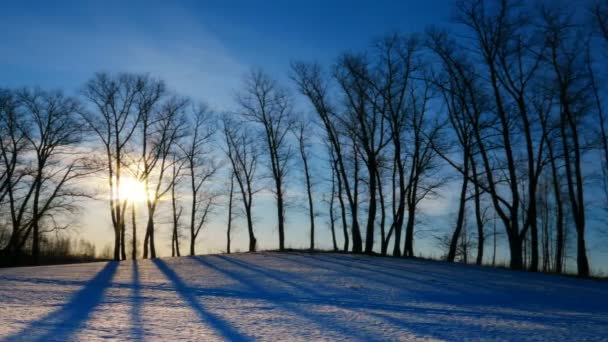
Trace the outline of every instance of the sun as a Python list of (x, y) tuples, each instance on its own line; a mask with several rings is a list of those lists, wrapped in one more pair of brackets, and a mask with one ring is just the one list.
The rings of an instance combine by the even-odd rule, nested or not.
[(144, 183), (137, 180), (133, 178), (122, 178), (120, 184), (118, 195), (119, 199), (124, 201), (139, 202), (143, 202), (148, 199), (147, 194)]

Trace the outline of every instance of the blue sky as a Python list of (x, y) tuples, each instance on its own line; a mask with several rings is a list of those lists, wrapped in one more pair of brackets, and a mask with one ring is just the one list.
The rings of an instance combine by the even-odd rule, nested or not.
[(251, 66), (263, 67), (278, 78), (286, 78), (289, 62), (294, 59), (329, 61), (341, 51), (365, 47), (375, 37), (392, 30), (409, 31), (420, 31), (427, 25), (445, 21), (449, 16), (451, 1), (445, 0), (409, 1), (321, 1), (147, 1), (26, 1), (5, 2), (0, 16), (0, 85), (9, 86), (36, 85), (76, 90), (94, 71), (147, 71), (166, 79), (170, 85), (180, 91), (223, 107), (230, 101), (232, 92), (238, 85), (241, 75)]

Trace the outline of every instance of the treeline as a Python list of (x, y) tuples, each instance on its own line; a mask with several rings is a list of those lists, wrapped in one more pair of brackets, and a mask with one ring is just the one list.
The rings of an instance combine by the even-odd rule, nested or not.
[[(104, 173), (114, 236), (113, 259), (137, 258), (142, 248), (143, 258), (156, 258), (156, 234), (160, 217), (169, 217), (172, 255), (194, 254), (197, 238), (220, 207), (227, 213), (226, 250), (230, 253), (233, 222), (239, 216), (246, 224), (250, 252), (257, 248), (254, 215), (256, 196), (265, 187), (274, 193), (279, 250), (285, 250), (287, 191), (295, 181), (288, 176), (301, 173), (310, 233), (309, 249), (315, 249), (317, 216), (327, 215), (334, 250), (412, 257), (422, 202), (438, 197), (451, 183), (459, 186), (457, 210), (450, 233), (439, 238), (446, 261), (467, 260), (474, 249), (476, 264), (483, 264), (488, 237), (493, 240), (493, 261), (496, 253), (496, 224), (506, 237), (511, 268), (564, 272), (571, 229), (574, 233), (577, 273), (582, 276), (590, 275), (586, 238), (589, 210), (605, 215), (608, 205), (608, 139), (605, 120), (606, 62), (608, 55), (608, 2), (600, 2), (573, 15), (569, 9), (548, 3), (533, 5), (507, 0), (497, 1), (467, 0), (455, 5), (455, 24), (448, 29), (430, 28), (423, 34), (390, 34), (377, 40), (365, 51), (344, 53), (330, 66), (293, 61), (289, 75), (297, 91), (293, 93), (261, 70), (250, 71), (237, 94), (233, 112), (220, 114), (167, 90), (165, 83), (148, 75), (99, 73), (87, 82), (77, 98), (38, 90), (3, 90), (0, 94), (1, 167), (0, 180), (1, 241), (6, 255), (16, 255), (30, 249), (35, 260), (40, 253), (40, 236), (67, 227), (78, 197), (92, 196), (75, 186), (83, 178)], [(145, 186), (145, 227), (137, 227), (136, 203), (121, 194), (126, 178), (135, 178)], [(295, 95), (307, 101), (307, 116), (294, 109)], [(474, 235), (466, 232), (470, 222), (474, 228)], [(99, 152), (92, 159), (91, 145)], [(315, 171), (315, 166), (327, 171), (323, 174)]]

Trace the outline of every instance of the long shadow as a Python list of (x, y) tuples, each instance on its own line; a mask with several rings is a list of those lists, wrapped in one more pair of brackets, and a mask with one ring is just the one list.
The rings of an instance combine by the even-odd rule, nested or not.
[[(477, 319), (483, 318), (486, 314), (479, 311), (462, 310), (454, 309), (447, 310), (418, 307), (407, 305), (393, 305), (384, 303), (370, 302), (360, 295), (356, 298), (335, 298), (322, 295), (311, 287), (302, 284), (307, 283), (307, 279), (301, 275), (263, 267), (254, 264), (240, 259), (223, 256), (216, 256), (224, 261), (250, 271), (259, 273), (265, 277), (286, 284), (303, 292), (307, 292), (313, 295), (307, 302), (297, 298), (285, 297), (283, 305), (289, 307), (286, 303), (313, 303), (331, 306), (347, 310), (363, 311), (367, 316), (378, 318), (393, 326), (421, 337), (448, 338), (449, 334), (438, 333), (433, 329), (442, 328), (453, 331), (467, 328), (459, 321), (444, 323), (446, 322), (423, 323), (398, 319), (391, 316), (387, 312), (406, 314), (406, 316), (431, 317), (435, 315), (450, 316), (452, 315), (470, 317)], [(350, 333), (351, 337), (357, 336), (367, 339), (373, 338), (378, 339), (377, 335), (373, 333), (365, 333), (360, 331), (361, 326), (354, 325)], [(528, 321), (531, 317), (523, 315), (509, 315), (508, 319), (513, 319), (517, 321)], [(478, 338), (484, 335), (469, 334)], [(334, 318), (333, 325), (337, 324)], [(380, 315), (377, 311), (385, 313)], [(274, 290), (273, 294), (278, 294)]]
[(231, 258), (221, 255), (217, 255), (217, 257), (227, 262), (249, 269), (253, 270), (263, 275), (268, 278), (285, 284), (300, 291), (301, 292), (307, 294), (309, 293), (318, 298), (324, 298), (325, 296), (313, 288), (307, 287), (289, 279), (288, 277), (292, 277), (291, 273), (282, 272), (262, 267), (246, 261), (240, 260), (236, 258)]
[(135, 259), (132, 263), (132, 304), (130, 312), (131, 323), (131, 327), (130, 331), (132, 338), (138, 340), (142, 340), (144, 335), (142, 316), (142, 303), (143, 299), (141, 295), (141, 284), (139, 274), (138, 262)]
[[(420, 289), (412, 290), (418, 298), (426, 302), (451, 305), (450, 309), (438, 309), (415, 307), (402, 303), (389, 304), (383, 303), (369, 303), (361, 300), (347, 301), (338, 301), (330, 300), (327, 304), (346, 307), (407, 313), (422, 315), (430, 314), (451, 315), (461, 315), (480, 318), (489, 317), (525, 322), (533, 322), (551, 325), (558, 327), (566, 323), (574, 324), (578, 322), (582, 323), (605, 324), (607, 319), (586, 316), (574, 317), (560, 314), (554, 315), (549, 311), (539, 316), (533, 309), (527, 306), (526, 299), (533, 300), (533, 298), (521, 297), (523, 301), (507, 302), (503, 301), (504, 297), (495, 301), (490, 295), (473, 295), (464, 296), (433, 292)], [(342, 273), (357, 277), (363, 277), (363, 275), (355, 273), (352, 268), (339, 265), (335, 267), (325, 266), (318, 262), (310, 262), (307, 256), (300, 255), (296, 258), (288, 258), (284, 256), (274, 254), (273, 257), (308, 266), (329, 269), (339, 274)], [(369, 279), (369, 275), (365, 279), (377, 284), (388, 285), (384, 282), (376, 279)], [(501, 309), (509, 309), (522, 310), (525, 312), (505, 312)], [(297, 276), (292, 274), (290, 279), (295, 280)], [(491, 312), (487, 309), (496, 309), (500, 311)], [(577, 308), (580, 313), (582, 308)], [(456, 304), (460, 307), (452, 307)]]
[(419, 287), (424, 286), (429, 290), (427, 292), (412, 288), (407, 289), (413, 293), (417, 293), (424, 296), (430, 295), (435, 290), (439, 295), (439, 291), (435, 287), (424, 284), (419, 279), (404, 277), (400, 277), (390, 273), (384, 272), (380, 270), (370, 270), (378, 274), (374, 277), (370, 277), (369, 270), (359, 267), (355, 264), (346, 264), (325, 260), (322, 258), (313, 258), (307, 255), (298, 255), (297, 258), (293, 258), (275, 254), (272, 256), (301, 266), (304, 265), (313, 269), (317, 269), (321, 268), (343, 276), (361, 279), (365, 279), (366, 282), (372, 283), (383, 287), (390, 286), (396, 288), (406, 288), (407, 282), (414, 284)]
[(20, 341), (24, 340), (31, 341), (42, 341), (55, 340), (64, 341), (69, 339), (73, 335), (83, 326), (97, 306), (102, 302), (105, 291), (109, 286), (118, 266), (118, 262), (108, 262), (93, 278), (86, 283), (85, 287), (80, 290), (64, 305), (59, 309), (48, 314), (42, 318), (32, 322), (18, 333), (8, 338), (7, 341)]
[[(344, 262), (339, 256), (321, 258), (314, 256), (306, 256), (298, 259), (299, 262), (306, 263), (303, 259), (308, 258), (315, 260), (314, 264), (334, 265), (336, 272), (348, 272), (353, 273), (369, 281), (388, 284), (399, 288), (403, 288), (415, 293), (421, 298), (431, 302), (455, 305), (464, 305), (469, 307), (478, 306), (506, 306), (516, 309), (530, 310), (533, 303), (537, 303), (542, 295), (533, 291), (514, 291), (512, 287), (500, 288), (482, 285), (478, 282), (469, 282), (451, 275), (442, 275), (435, 272), (425, 272), (404, 267), (401, 272), (417, 275), (417, 277), (407, 276), (400, 274), (396, 274), (382, 270), (380, 265), (373, 266), (359, 259)], [(441, 282), (430, 285), (425, 283), (425, 279), (441, 279)], [(383, 277), (378, 279), (369, 277), (370, 272)], [(390, 277), (402, 280), (396, 283), (385, 277)], [(403, 281), (406, 280), (416, 287), (407, 287), (408, 283)], [(538, 307), (546, 307), (546, 302)], [(482, 287), (485, 291), (476, 291)], [(577, 305), (571, 305), (573, 309)]]
[[(487, 284), (481, 284), (477, 281), (480, 277), (485, 279), (490, 278), (494, 281), (509, 281), (514, 285), (522, 284), (522, 277), (525, 277), (525, 286), (536, 285), (540, 287), (546, 287), (549, 283), (552, 289), (557, 289), (572, 290), (572, 286), (576, 287), (580, 290), (587, 292), (592, 292), (598, 295), (604, 296), (608, 295), (608, 282), (597, 281), (590, 279), (578, 279), (557, 274), (548, 274), (540, 272), (533, 272), (517, 271), (486, 266), (481, 266), (473, 264), (451, 263), (444, 261), (386, 257), (378, 258), (356, 258), (351, 256), (350, 258), (376, 267), (380, 265), (384, 268), (390, 268), (398, 271), (415, 272), (420, 272), (419, 268), (424, 268), (432, 266), (434, 276), (440, 274), (447, 279), (453, 281), (456, 274), (461, 282), (466, 279), (468, 284), (478, 286), (482, 286)], [(498, 283), (491, 283), (485, 287), (495, 292)], [(349, 256), (342, 256), (334, 254), (327, 254), (334, 258), (347, 259)], [(412, 270), (413, 265), (416, 269)], [(457, 271), (463, 271), (461, 274)]]
[(211, 325), (214, 330), (227, 340), (234, 341), (248, 341), (251, 339), (239, 332), (226, 321), (220, 317), (210, 312), (202, 305), (194, 294), (191, 288), (161, 259), (153, 259), (153, 262), (162, 273), (172, 282), (174, 287), (178, 293), (189, 305), (196, 313), (202, 321), (203, 323)]
[[(424, 277), (431, 277), (442, 280), (441, 288), (449, 290), (460, 292), (460, 296), (441, 297), (442, 300), (447, 300), (450, 304), (479, 305), (499, 305), (521, 310), (549, 309), (560, 310), (581, 310), (605, 313), (608, 303), (605, 298), (597, 293), (606, 293), (599, 290), (589, 293), (586, 283), (576, 283), (577, 279), (534, 273), (526, 273), (495, 269), (482, 269), (476, 265), (448, 264), (438, 262), (428, 263), (412, 260), (412, 265), (394, 263), (394, 264), (361, 258), (351, 261), (359, 267), (372, 271), (381, 272), (375, 269), (379, 266), (401, 272), (413, 274)], [(328, 255), (327, 260), (341, 260), (336, 262), (344, 265), (349, 262), (346, 258), (335, 255)], [(432, 266), (432, 272), (425, 272), (418, 267)], [(563, 296), (576, 295), (575, 300), (568, 299)], [(546, 291), (549, 286), (551, 290), (560, 290), (551, 292)], [(565, 283), (555, 282), (556, 279)], [(459, 270), (465, 271), (459, 274)]]
[[(222, 274), (236, 281), (252, 292), (250, 296), (273, 303), (284, 310), (303, 318), (313, 324), (324, 330), (330, 330), (349, 338), (370, 341), (377, 340), (377, 336), (372, 334), (368, 334), (355, 327), (344, 326), (341, 322), (337, 321), (331, 314), (326, 314), (322, 315), (308, 310), (300, 305), (308, 303), (296, 298), (293, 294), (286, 292), (281, 292), (278, 288), (260, 284), (257, 280), (259, 278), (254, 275), (248, 276), (243, 272), (235, 271), (225, 267), (221, 267), (210, 261), (214, 258), (230, 262), (237, 267), (246, 271), (260, 274), (276, 281), (281, 282), (294, 287), (279, 276), (273, 275), (268, 271), (260, 272), (260, 267), (252, 267), (240, 265), (229, 258), (216, 256), (211, 256), (207, 257), (193, 257), (197, 262)], [(319, 302), (324, 302), (317, 297), (314, 301)], [(305, 288), (299, 287), (300, 291)]]

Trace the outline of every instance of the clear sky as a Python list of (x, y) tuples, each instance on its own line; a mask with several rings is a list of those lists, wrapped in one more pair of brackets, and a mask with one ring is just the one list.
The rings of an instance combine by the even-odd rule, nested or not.
[[(360, 50), (368, 46), (372, 39), (390, 31), (420, 32), (430, 25), (441, 25), (449, 22), (453, 0), (386, 0), (364, 1), (355, 0), (259, 1), (234, 0), (178, 1), (50, 1), (10, 0), (4, 2), (0, 14), (0, 87), (37, 86), (74, 93), (97, 71), (148, 72), (165, 80), (173, 90), (198, 100), (203, 100), (219, 110), (233, 108), (233, 95), (246, 71), (253, 66), (264, 68), (274, 77), (288, 85), (287, 72), (291, 60), (314, 60), (327, 64), (342, 51)], [(81, 234), (95, 237), (100, 244), (111, 241), (107, 203), (86, 204)], [(269, 196), (261, 196), (257, 227), (262, 247), (276, 247), (274, 212)], [(305, 246), (307, 239), (305, 217), (294, 208), (288, 218), (287, 243), (295, 247)], [(224, 217), (217, 217), (213, 225), (202, 238), (202, 251), (218, 251), (224, 248), (223, 229)], [(429, 210), (449, 214), (452, 191), (446, 191), (443, 201), (429, 205)], [(245, 249), (245, 236), (244, 229), (235, 240), (236, 248)], [(438, 217), (436, 221), (450, 227), (450, 221)], [(326, 231), (324, 218), (320, 218), (320, 230)]]
[(444, 22), (448, 17), (452, 0), (321, 1), (219, 1), (33, 1), (25, 0), (4, 2), (0, 16), (0, 85), (15, 86), (36, 84), (45, 87), (58, 87), (75, 90), (96, 71), (141, 71), (150, 72), (163, 78), (174, 88), (191, 96), (199, 97), (218, 106), (224, 106), (231, 101), (231, 93), (245, 71), (253, 65), (265, 68), (276, 77), (285, 77), (291, 59), (328, 61), (341, 51), (365, 47), (374, 37), (392, 30), (419, 31), (429, 24)]

